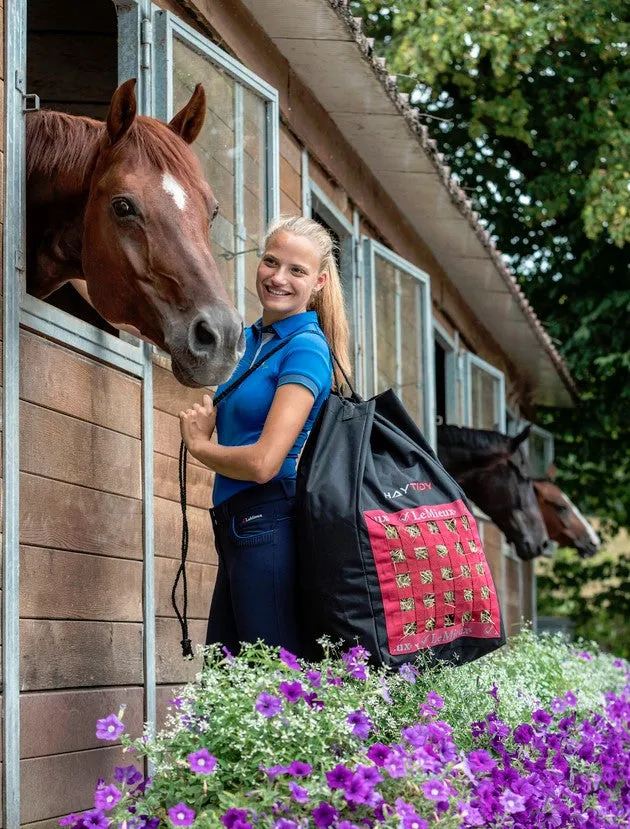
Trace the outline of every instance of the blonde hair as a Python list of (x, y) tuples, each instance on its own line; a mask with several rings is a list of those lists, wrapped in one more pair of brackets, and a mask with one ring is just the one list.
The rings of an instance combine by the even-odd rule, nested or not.
[(308, 309), (316, 311), (322, 331), (348, 377), (351, 377), (351, 364), (349, 352), (349, 330), (341, 281), (335, 258), (336, 243), (330, 233), (316, 221), (303, 216), (281, 216), (269, 226), (263, 245), (265, 250), (276, 235), (280, 232), (290, 233), (310, 240), (320, 255), (319, 273), (328, 273), (328, 278), (321, 289), (313, 294)]

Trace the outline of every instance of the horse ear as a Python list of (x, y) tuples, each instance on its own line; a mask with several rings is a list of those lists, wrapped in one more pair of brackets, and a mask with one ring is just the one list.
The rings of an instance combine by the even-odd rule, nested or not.
[(510, 444), (510, 454), (514, 453), (519, 446), (528, 438), (532, 424), (528, 424), (519, 434), (511, 439)]
[(206, 97), (204, 88), (202, 84), (197, 84), (189, 101), (173, 118), (169, 123), (169, 127), (183, 139), (188, 144), (193, 143), (201, 131), (204, 122), (206, 111)]
[(137, 106), (135, 93), (136, 79), (134, 78), (126, 81), (117, 88), (112, 98), (106, 121), (108, 134), (112, 145), (116, 143), (123, 137), (130, 127), (135, 119)]
[(557, 474), (557, 468), (553, 460), (549, 465), (545, 473), (547, 478), (551, 481), (555, 481)]

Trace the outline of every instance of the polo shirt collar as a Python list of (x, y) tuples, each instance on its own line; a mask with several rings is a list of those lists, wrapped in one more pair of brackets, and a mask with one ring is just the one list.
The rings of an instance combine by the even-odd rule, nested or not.
[[(318, 319), (316, 311), (311, 310), (299, 314), (293, 315), (265, 327), (266, 331), (268, 329), (272, 329), (279, 339), (283, 339), (310, 324), (318, 324)], [(262, 335), (263, 328), (262, 317), (252, 325), (256, 330), (259, 337)]]

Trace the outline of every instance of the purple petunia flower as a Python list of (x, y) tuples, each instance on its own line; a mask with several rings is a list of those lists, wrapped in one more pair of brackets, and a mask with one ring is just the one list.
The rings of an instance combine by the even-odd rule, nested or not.
[(375, 743), (368, 749), (367, 756), (375, 765), (381, 767), (382, 767), (391, 753), (391, 749), (387, 746), (381, 743)]
[(114, 770), (114, 778), (117, 782), (131, 786), (135, 785), (143, 779), (142, 774), (136, 767), (135, 764), (123, 767), (117, 765)]
[(415, 684), (416, 680), (416, 672), (410, 663), (405, 663), (400, 667), (399, 672), (400, 677), (406, 682), (410, 684)]
[(383, 698), (387, 704), (391, 705), (393, 704), (393, 700), (391, 696), (388, 683), (384, 677), (379, 677), (379, 682), (380, 692)]
[(486, 822), (479, 810), (466, 803), (461, 803), (459, 807), (458, 811), (463, 821), (463, 825), (467, 827), (482, 827), (486, 825)]
[(357, 825), (350, 822), (346, 820), (344, 820), (339, 822), (338, 821), (336, 829), (360, 829)]
[(246, 811), (242, 809), (230, 808), (224, 814), (221, 818), (221, 821), (227, 829), (233, 829), (237, 823), (241, 823), (247, 822), (247, 818), (248, 816)]
[(508, 789), (499, 797), (499, 801), (507, 814), (514, 814), (525, 811), (525, 798)]
[(421, 817), (414, 811), (406, 814), (402, 817), (401, 824), (401, 829), (428, 829), (429, 823)]
[(564, 712), (567, 708), (567, 704), (563, 698), (559, 697), (553, 699), (550, 705), (551, 710), (555, 714), (559, 714)]
[(368, 785), (361, 775), (353, 774), (351, 778), (346, 785), (344, 791), (344, 795), (347, 802), (352, 803), (363, 804), (367, 802), (372, 792), (372, 787)]
[(82, 824), (85, 829), (106, 829), (110, 825), (110, 821), (100, 809), (87, 810), (82, 816), (81, 820)]
[(171, 822), (175, 826), (182, 826), (186, 827), (192, 825), (195, 819), (196, 815), (195, 811), (182, 802), (168, 809), (168, 816)]
[(124, 731), (124, 725), (114, 713), (104, 718), (98, 720), (96, 726), (96, 736), (98, 739), (110, 741), (116, 741)]
[(291, 795), (292, 799), (299, 803), (306, 803), (310, 800), (310, 796), (308, 790), (293, 781), (289, 781), (289, 788)]
[(422, 784), (422, 789), (426, 798), (433, 801), (440, 801), (448, 799), (450, 792), (448, 785), (443, 781), (437, 778), (433, 778)]
[(371, 721), (362, 708), (353, 712), (348, 716), (346, 721), (353, 726), (352, 733), (360, 739), (366, 739), (369, 735), (372, 729), (372, 723)]
[(277, 715), (282, 709), (282, 703), (280, 699), (265, 692), (262, 692), (258, 697), (255, 704), (255, 709), (263, 716), (267, 718), (271, 718)]
[(493, 683), (491, 690), (487, 692), (487, 693), (495, 699), (495, 701), (500, 702), (500, 699), (498, 693), (498, 687), (496, 683)]
[(577, 696), (573, 692), (569, 690), (564, 694), (564, 699), (568, 706), (573, 707), (577, 704)]
[(549, 713), (543, 709), (538, 709), (532, 713), (532, 718), (535, 723), (539, 725), (547, 725), (551, 723), (553, 719)]
[(301, 671), (301, 667), (296, 655), (287, 650), (283, 648), (280, 648), (279, 655), (282, 662), (288, 667), (292, 670)]
[(206, 748), (202, 748), (196, 752), (190, 753), (187, 758), (189, 763), (190, 769), (197, 774), (210, 774), (214, 772), (217, 764), (217, 758), (210, 754)]
[(274, 780), (278, 775), (285, 774), (289, 772), (289, 766), (276, 765), (267, 768), (259, 765), (260, 770), (267, 774), (270, 780)]
[(288, 702), (295, 703), (305, 694), (300, 681), (290, 682), (283, 681), (279, 686), (280, 691)]
[(481, 749), (470, 752), (467, 759), (471, 770), (474, 774), (482, 774), (492, 771), (496, 766), (496, 762), (486, 750)]
[(274, 823), (274, 829), (298, 829), (298, 825), (295, 821), (282, 817)]
[(73, 813), (63, 817), (58, 820), (58, 826), (74, 826), (81, 818), (77, 815)]
[(321, 687), (321, 672), (316, 670), (309, 670), (306, 675), (309, 682), (312, 687), (317, 688)]
[(95, 809), (99, 809), (107, 811), (114, 808), (121, 799), (122, 798), (122, 794), (118, 788), (112, 784), (107, 786), (99, 785), (96, 790), (94, 796), (94, 803)]
[(338, 811), (330, 804), (326, 802), (322, 802), (311, 812), (314, 824), (321, 829), (328, 829), (336, 819), (338, 815)]
[(442, 697), (434, 691), (430, 691), (426, 697), (427, 703), (436, 709), (441, 709), (444, 705), (444, 701)]
[(289, 765), (288, 773), (295, 777), (306, 777), (312, 773), (312, 766), (306, 762), (298, 761), (294, 761)]
[(344, 789), (351, 779), (353, 775), (352, 771), (342, 764), (338, 764), (335, 768), (328, 772), (326, 772), (326, 779), (328, 784), (331, 789)]
[(317, 692), (314, 692), (310, 694), (304, 694), (304, 699), (306, 703), (312, 710), (316, 711), (320, 711), (326, 706), (323, 700), (317, 697)]
[(515, 743), (522, 745), (526, 745), (531, 742), (535, 735), (534, 729), (528, 723), (523, 723), (516, 728), (515, 728), (513, 733)]

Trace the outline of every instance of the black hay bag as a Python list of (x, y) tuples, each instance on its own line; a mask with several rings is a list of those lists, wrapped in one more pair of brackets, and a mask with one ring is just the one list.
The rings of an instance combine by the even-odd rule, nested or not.
[(506, 641), (497, 595), (475, 522), (461, 489), (444, 469), (392, 389), (368, 400), (331, 394), (306, 443), (298, 470), (297, 492), (299, 565), (298, 588), (307, 656), (316, 660), (323, 653), (315, 641), (325, 633), (335, 642), (341, 639), (348, 646), (360, 644), (370, 651), (374, 663), (397, 666), (426, 654), (430, 660), (464, 664), (496, 649)]

